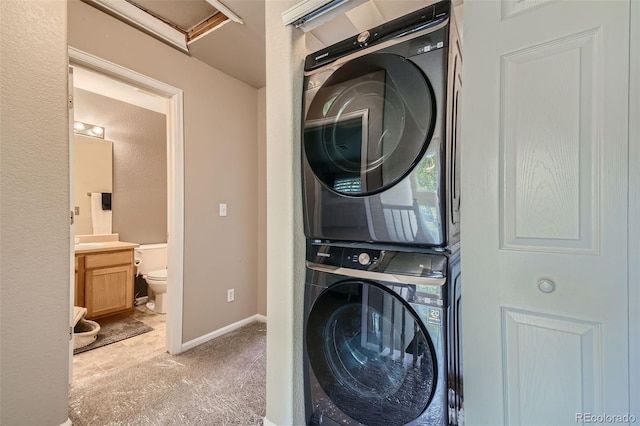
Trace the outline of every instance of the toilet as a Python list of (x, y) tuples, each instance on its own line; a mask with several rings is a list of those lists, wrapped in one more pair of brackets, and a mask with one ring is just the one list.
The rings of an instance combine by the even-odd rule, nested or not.
[(168, 259), (166, 242), (156, 244), (144, 244), (134, 249), (134, 260), (137, 275), (142, 275), (148, 285), (149, 291), (149, 300), (145, 306), (152, 311), (158, 313), (165, 314), (167, 309), (167, 267)]

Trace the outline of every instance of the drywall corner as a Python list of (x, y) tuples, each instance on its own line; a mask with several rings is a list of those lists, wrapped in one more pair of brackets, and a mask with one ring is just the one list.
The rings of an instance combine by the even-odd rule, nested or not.
[(4, 0), (0, 3), (0, 49), (2, 56), (0, 103), (1, 178), (0, 199), (2, 220), (0, 226), (0, 261), (1, 281), (0, 298), (1, 328), (0, 369), (2, 376), (0, 387), (0, 424), (64, 424), (68, 419), (68, 399), (71, 249), (69, 219), (69, 147), (67, 41), (67, 3), (55, 1), (30, 1)]
[(302, 229), (300, 174), (300, 126), (302, 86), (302, 67), (305, 50), (303, 33), (290, 26), (283, 27), (281, 13), (294, 3), (291, 1), (266, 2), (266, 50), (267, 64), (266, 109), (267, 137), (266, 141), (267, 179), (267, 308), (270, 326), (267, 331), (267, 403), (266, 418), (277, 424), (304, 424), (304, 412), (302, 376), (302, 318), (304, 283), (304, 237)]
[(257, 237), (258, 253), (257, 282), (257, 313), (263, 315), (267, 315), (267, 286), (266, 247), (266, 236), (267, 220), (266, 216), (267, 202), (267, 194), (266, 171), (267, 164), (266, 155), (266, 88), (263, 87), (257, 91), (257, 123), (258, 133), (257, 137), (258, 145), (258, 164), (257, 168), (258, 172), (258, 210), (258, 233)]

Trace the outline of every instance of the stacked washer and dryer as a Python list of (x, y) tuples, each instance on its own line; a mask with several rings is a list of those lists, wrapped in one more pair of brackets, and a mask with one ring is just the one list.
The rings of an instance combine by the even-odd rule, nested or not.
[(461, 282), (459, 260), (459, 149), (457, 127), (460, 90), (461, 47), (450, 3), (446, 0), (389, 22), (308, 56), (305, 60), (302, 163), (305, 230), (307, 241), (304, 319), (304, 375), (306, 420), (308, 424), (335, 425), (459, 425), (464, 423), (460, 323)]

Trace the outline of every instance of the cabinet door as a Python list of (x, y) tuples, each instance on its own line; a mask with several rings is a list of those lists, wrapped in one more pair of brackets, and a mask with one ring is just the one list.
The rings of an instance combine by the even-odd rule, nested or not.
[(75, 275), (74, 298), (74, 305), (80, 307), (85, 307), (85, 273), (84, 262), (85, 256), (81, 255), (75, 255)]
[(118, 266), (89, 270), (86, 273), (85, 289), (86, 287), (85, 297), (86, 307), (88, 311), (87, 318), (93, 318), (103, 316), (133, 308), (133, 269), (131, 265)]

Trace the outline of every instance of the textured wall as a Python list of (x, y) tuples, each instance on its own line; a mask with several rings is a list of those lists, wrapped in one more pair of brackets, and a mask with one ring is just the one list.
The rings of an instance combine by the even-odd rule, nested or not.
[(67, 421), (69, 348), (71, 247), (69, 220), (69, 136), (67, 106), (67, 88), (66, 3), (58, 1), (29, 1), (1, 0), (0, 5), (0, 49), (2, 56), (0, 79), (0, 142), (1, 146), (0, 165), (1, 174), (0, 203), (0, 271), (1, 336), (0, 363), (0, 425), (59, 425)]
[(74, 119), (105, 127), (105, 138), (113, 142), (113, 165), (112, 228), (114, 233), (119, 233), (120, 240), (142, 244), (166, 242), (167, 226), (167, 160), (166, 115), (94, 93), (75, 88), (74, 92), (75, 100)]
[(267, 75), (266, 97), (267, 147), (267, 307), (270, 325), (267, 334), (267, 421), (278, 425), (293, 424), (304, 424), (304, 409), (302, 379), (302, 343), (305, 241), (302, 229), (302, 211), (300, 164), (300, 144), (302, 80), (302, 67), (304, 55), (304, 40), (302, 31), (282, 26), (281, 13), (296, 3), (286, 1), (266, 1)]
[[(184, 90), (184, 137), (185, 174), (184, 193), (185, 198), (184, 257), (183, 342), (189, 341), (256, 314), (257, 300), (257, 255), (258, 211), (256, 207), (258, 198), (257, 143), (257, 90), (174, 49), (78, 0), (69, 0), (69, 45)], [(218, 203), (228, 203), (228, 217), (218, 217)], [(235, 288), (235, 303), (226, 303), (227, 288)]]

